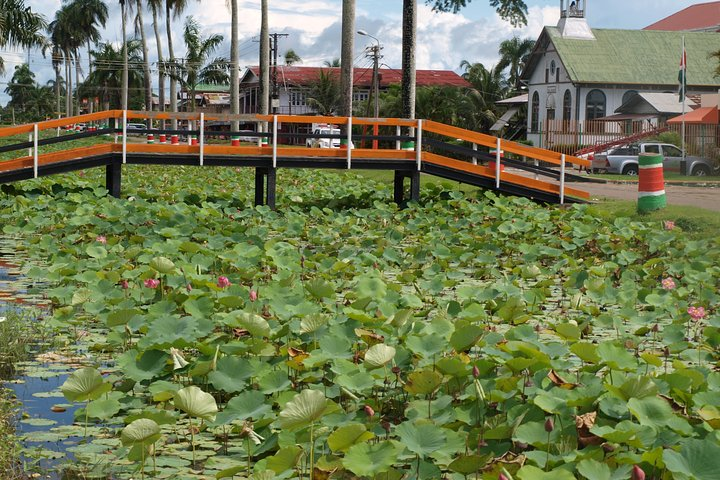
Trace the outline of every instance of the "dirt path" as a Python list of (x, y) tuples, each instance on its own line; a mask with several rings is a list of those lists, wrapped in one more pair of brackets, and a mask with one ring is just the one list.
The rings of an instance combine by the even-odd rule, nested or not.
[[(720, 212), (720, 186), (716, 188), (704, 187), (693, 187), (669, 184), (666, 184), (666, 192), (668, 204), (673, 205), (684, 205), (702, 208)], [(592, 199), (599, 199), (606, 198), (626, 200), (634, 200), (638, 199), (637, 183), (627, 183), (623, 184), (609, 183), (605, 184), (595, 183), (586, 183), (569, 183), (568, 186), (590, 192)]]

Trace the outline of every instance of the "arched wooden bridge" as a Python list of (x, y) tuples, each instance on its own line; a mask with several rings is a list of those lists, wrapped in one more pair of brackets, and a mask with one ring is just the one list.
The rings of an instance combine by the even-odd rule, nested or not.
[[(0, 154), (17, 151), (20, 156), (0, 162), (0, 184), (93, 167), (106, 167), (106, 184), (111, 195), (120, 197), (122, 164), (195, 165), (201, 167), (226, 166), (255, 168), (255, 203), (275, 206), (276, 172), (278, 168), (317, 168), (390, 170), (395, 172), (395, 201), (400, 203), (408, 199), (405, 193), (405, 178), (410, 180), (409, 199), (418, 201), (420, 172), (508, 194), (524, 196), (547, 203), (583, 202), (590, 197), (587, 192), (567, 187), (565, 181), (583, 179), (572, 174), (572, 166), (589, 167), (587, 160), (521, 144), (431, 121), (398, 119), (355, 118), (310, 116), (236, 115), (193, 113), (175, 113), (111, 110), (79, 116), (9, 127), (0, 128)], [(305, 139), (318, 137), (342, 140), (356, 148), (307, 148)], [(323, 123), (345, 126), (346, 135), (314, 133), (307, 125)], [(101, 142), (92, 146), (73, 148), (69, 142), (82, 138), (112, 135), (115, 143)], [(229, 126), (232, 121), (256, 125), (255, 132), (214, 130), (219, 125)], [(127, 137), (129, 132), (155, 138), (159, 143), (134, 142)], [(238, 141), (229, 141), (241, 135), (256, 139), (255, 144), (240, 145)], [(67, 149), (47, 153), (46, 145), (67, 144)], [(84, 130), (67, 131), (68, 126), (84, 124)], [(187, 128), (165, 128), (166, 124), (179, 123)], [(365, 141), (372, 142), (372, 148), (364, 148)], [(215, 139), (225, 140), (225, 145), (218, 144)], [(144, 129), (133, 121), (145, 123)], [(302, 146), (288, 145), (300, 141)], [(184, 136), (183, 144), (176, 142)], [(512, 173), (504, 167), (512, 167)]]

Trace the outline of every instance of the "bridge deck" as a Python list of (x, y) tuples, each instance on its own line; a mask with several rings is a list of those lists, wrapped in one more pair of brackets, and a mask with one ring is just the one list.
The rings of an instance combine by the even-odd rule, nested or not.
[[(397, 190), (403, 188), (402, 178), (411, 177), (411, 197), (417, 200), (419, 174), (424, 173), (510, 194), (523, 196), (550, 203), (581, 202), (589, 198), (588, 192), (564, 186), (565, 180), (574, 176), (568, 172), (568, 165), (589, 166), (586, 160), (568, 156), (429, 121), (413, 121), (398, 119), (353, 119), (332, 117), (208, 116), (201, 114), (163, 114), (155, 112), (107, 111), (89, 115), (0, 129), (0, 138), (29, 132), (31, 140), (0, 147), (0, 152), (29, 149), (31, 154), (0, 162), (0, 184), (96, 166), (107, 166), (108, 189), (117, 196), (120, 192), (119, 184), (122, 164), (184, 165), (254, 167), (257, 175), (267, 176), (269, 201), (274, 205), (274, 178), (276, 168), (382, 169), (395, 171), (396, 200), (404, 198)], [(46, 153), (41, 152), (43, 145), (62, 143), (94, 135), (127, 133), (126, 125), (129, 118), (152, 120), (175, 118), (189, 123), (185, 130), (147, 129), (146, 133), (199, 136), (198, 144), (149, 144), (127, 142), (127, 136), (120, 135), (120, 143), (107, 143)], [(380, 144), (386, 148), (312, 148), (280, 145), (280, 141), (290, 138), (299, 139), (319, 137), (318, 133), (278, 132), (279, 124), (300, 124), (308, 122), (330, 121), (340, 125), (373, 125), (373, 135), (351, 134), (354, 142), (372, 141), (374, 147)], [(205, 128), (205, 122), (215, 117), (257, 122), (270, 121), (271, 131), (254, 135), (270, 137), (271, 146), (206, 144), (205, 139), (210, 136), (233, 136), (233, 132), (211, 132)], [(98, 131), (40, 139), (39, 132), (75, 123), (109, 121), (109, 127)], [(521, 157), (524, 161), (505, 160), (501, 154), (479, 151), (477, 147), (486, 147)], [(505, 164), (528, 171), (530, 175), (504, 172)], [(401, 135), (400, 128), (415, 127), (415, 135)], [(412, 142), (409, 149), (399, 149), (401, 143)], [(200, 128), (192, 130), (192, 123), (198, 120)], [(540, 176), (549, 177), (554, 181), (539, 180)], [(341, 135), (323, 135), (337, 139)], [(489, 167), (478, 164), (491, 161)]]

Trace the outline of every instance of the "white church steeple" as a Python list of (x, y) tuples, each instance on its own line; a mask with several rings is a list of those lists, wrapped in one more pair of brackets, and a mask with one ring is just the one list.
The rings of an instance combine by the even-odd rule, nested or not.
[(557, 26), (563, 38), (590, 40), (594, 40), (595, 38), (586, 20), (587, 4), (587, 0), (560, 0), (561, 8), (560, 19)]

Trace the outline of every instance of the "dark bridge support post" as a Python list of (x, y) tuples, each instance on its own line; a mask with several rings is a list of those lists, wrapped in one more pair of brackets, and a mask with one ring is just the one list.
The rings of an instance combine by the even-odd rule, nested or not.
[[(409, 201), (419, 201), (420, 179), (419, 171), (411, 171), (409, 172), (396, 170), (394, 177), (394, 202), (399, 205), (405, 205)], [(410, 178), (410, 197), (408, 200), (405, 196), (405, 178)]]
[(111, 163), (106, 166), (106, 187), (110, 195), (116, 198), (120, 198), (121, 194), (121, 179), (122, 165), (114, 159)]
[(257, 167), (255, 173), (255, 205), (268, 205), (273, 211), (276, 207), (276, 169), (271, 167), (267, 168)]

